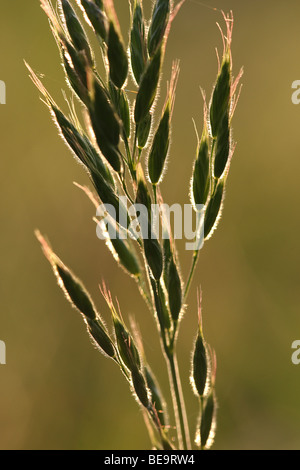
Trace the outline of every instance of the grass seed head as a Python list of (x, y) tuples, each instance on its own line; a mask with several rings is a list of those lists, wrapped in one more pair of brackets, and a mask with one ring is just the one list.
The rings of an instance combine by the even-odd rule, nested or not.
[(155, 280), (159, 280), (162, 274), (163, 266), (163, 259), (162, 250), (159, 242), (153, 233), (150, 233), (148, 238), (144, 238), (143, 243), (144, 241), (144, 248), (146, 259)]
[(133, 15), (132, 26), (130, 37), (130, 48), (131, 66), (133, 74), (137, 84), (139, 84), (147, 63), (148, 58), (146, 41), (145, 32), (145, 23), (143, 14), (142, 5), (140, 0), (135, 0)]
[(103, 4), (101, 7), (89, 0), (79, 0), (85, 12), (88, 19), (95, 31), (100, 37), (104, 42), (107, 42), (108, 30), (108, 19), (103, 9)]
[(140, 124), (146, 117), (151, 109), (155, 99), (158, 87), (160, 76), (162, 57), (162, 48), (159, 48), (149, 62), (141, 78), (140, 84), (135, 104), (134, 115), (135, 120), (136, 124)]
[(69, 302), (85, 317), (94, 321), (97, 317), (97, 312), (92, 300), (82, 283), (64, 264), (53, 251), (42, 235), (37, 230), (36, 236), (42, 247), (44, 253), (51, 265), (59, 285), (65, 294)]
[(111, 185), (106, 182), (99, 172), (95, 171), (91, 171), (91, 178), (98, 195), (104, 206), (106, 205), (114, 207), (115, 213), (115, 221), (121, 226), (126, 229), (127, 229), (130, 224), (130, 218), (127, 209), (123, 203), (119, 196), (114, 190)]
[(137, 127), (137, 136), (138, 146), (141, 150), (145, 147), (146, 147), (150, 133), (152, 121), (152, 116), (150, 112), (148, 112), (145, 117), (139, 124)]
[(88, 138), (78, 129), (74, 125), (56, 106), (52, 105), (51, 108), (62, 136), (71, 150), (85, 167), (89, 171), (97, 170), (108, 184), (113, 184), (113, 178), (107, 166), (105, 165), (97, 151), (93, 146)]
[(216, 402), (215, 393), (212, 389), (204, 403), (203, 413), (201, 417), (200, 428), (200, 440), (202, 449), (206, 449), (210, 448), (213, 442), (215, 432), (216, 420)]
[(92, 320), (88, 319), (87, 322), (88, 327), (88, 331), (97, 346), (108, 356), (112, 358), (115, 357), (116, 354), (114, 346), (109, 336), (103, 327), (101, 323), (97, 320)]
[(109, 69), (110, 77), (115, 86), (121, 89), (126, 81), (128, 73), (128, 59), (126, 51), (124, 46), (123, 41), (118, 30), (115, 26), (114, 22), (110, 19), (109, 27), (107, 45), (107, 53), (109, 65)]
[(178, 268), (176, 264), (173, 256), (172, 256), (169, 264), (168, 275), (168, 282), (167, 286), (169, 303), (170, 310), (172, 318), (175, 323), (178, 321), (179, 317), (182, 307), (182, 286)]
[(149, 409), (150, 405), (151, 404), (149, 395), (150, 395), (145, 378), (140, 370), (136, 368), (134, 368), (131, 373), (132, 382), (134, 390), (141, 404), (147, 409)]
[(91, 99), (90, 113), (95, 134), (107, 141), (111, 145), (117, 147), (120, 139), (120, 122), (114, 107), (110, 101), (107, 92), (99, 81), (95, 76), (92, 82), (90, 93)]
[(150, 26), (148, 33), (148, 47), (149, 55), (152, 57), (158, 48), (161, 46), (168, 23), (168, 21), (170, 10), (170, 0), (156, 0), (153, 10), (152, 15)]
[(203, 397), (205, 392), (208, 376), (208, 371), (209, 365), (208, 360), (207, 347), (205, 341), (201, 332), (199, 332), (196, 339), (193, 356), (192, 371), (192, 382), (197, 393), (199, 397)]
[(170, 108), (167, 104), (157, 130), (155, 134), (150, 152), (148, 159), (148, 172), (150, 180), (152, 184), (158, 184), (162, 176), (169, 148), (170, 142)]
[(204, 224), (204, 239), (209, 239), (216, 227), (219, 217), (221, 213), (222, 205), (224, 194), (224, 180), (219, 180), (215, 189), (214, 193), (211, 198), (209, 202), (205, 213)]
[[(128, 242), (127, 240), (123, 238), (120, 229), (116, 226), (112, 227), (112, 224), (108, 221), (106, 221), (107, 227), (106, 233), (107, 239), (107, 244), (114, 257), (123, 268), (132, 276), (137, 277), (141, 275), (141, 269), (139, 261), (134, 249)], [(113, 232), (114, 236), (112, 238), (108, 235)]]
[(149, 220), (150, 220), (151, 215), (151, 211), (152, 201), (150, 194), (141, 164), (139, 164), (137, 168), (137, 183), (136, 198), (135, 200), (136, 204), (140, 204), (147, 208)]
[(230, 145), (231, 141), (230, 136), (230, 129), (229, 116), (228, 112), (225, 112), (221, 123), (218, 135), (216, 142), (216, 149), (214, 161), (214, 176), (219, 179), (223, 174), (229, 160), (230, 154)]
[(194, 166), (192, 181), (192, 199), (194, 205), (199, 205), (204, 204), (205, 206), (208, 197), (210, 186), (210, 168), (209, 145), (209, 139), (206, 124), (198, 147), (197, 157)]
[(126, 93), (122, 88), (121, 90), (116, 87), (110, 79), (109, 81), (109, 89), (110, 97), (114, 105), (119, 117), (122, 124), (123, 132), (123, 138), (128, 140), (130, 137), (131, 123), (130, 108), (128, 98)]
[(212, 136), (215, 138), (217, 137), (221, 126), (224, 114), (229, 111), (230, 103), (231, 76), (231, 65), (230, 58), (226, 57), (223, 62), (216, 83), (213, 93), (212, 98), (210, 109), (210, 120)]
[(123, 323), (119, 317), (113, 316), (113, 320), (116, 338), (119, 352), (122, 359), (127, 368), (131, 371), (138, 369), (139, 370), (141, 366), (140, 354), (134, 341), (131, 335), (128, 331)]
[(169, 313), (167, 306), (165, 295), (160, 283), (155, 281), (155, 279), (150, 275), (150, 280), (152, 288), (153, 295), (155, 307), (156, 312), (158, 321), (162, 330), (162, 331), (171, 329), (171, 321)]
[(90, 91), (91, 101), (89, 108), (89, 112), (93, 129), (99, 148), (106, 159), (115, 171), (119, 172), (121, 168), (120, 154), (118, 148), (120, 138), (121, 126), (119, 118), (112, 104), (109, 99), (106, 91), (98, 80), (95, 77), (92, 81), (93, 83)]
[(85, 54), (87, 61), (92, 68), (94, 64), (93, 55), (89, 43), (88, 39), (84, 30), (79, 20), (77, 15), (71, 5), (69, 0), (60, 0), (60, 3), (64, 21), (75, 48), (78, 52), (82, 52)]

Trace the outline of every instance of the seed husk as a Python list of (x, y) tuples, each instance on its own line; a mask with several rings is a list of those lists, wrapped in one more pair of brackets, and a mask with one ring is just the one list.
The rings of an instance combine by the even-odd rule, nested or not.
[(160, 47), (149, 62), (141, 78), (140, 85), (137, 96), (135, 105), (134, 116), (136, 124), (141, 123), (146, 117), (149, 113), (154, 102), (156, 95), (159, 82), (161, 66), (162, 56), (162, 50)]
[(100, 140), (104, 140), (112, 146), (117, 147), (119, 143), (120, 133), (120, 124), (119, 119), (113, 105), (112, 104), (109, 99), (106, 91), (98, 79), (94, 78), (93, 83), (93, 88), (91, 92), (92, 99), (90, 109), (89, 109), (96, 138), (99, 136)]
[(118, 149), (118, 146), (120, 138), (121, 126), (119, 118), (111, 102), (110, 102), (106, 91), (98, 80), (94, 78), (93, 83), (93, 87), (90, 93), (91, 95), (91, 103), (89, 107), (89, 112), (92, 125), (98, 145), (102, 153), (115, 171), (119, 172), (121, 168), (121, 164), (120, 153)]
[(136, 369), (140, 369), (141, 366), (140, 355), (136, 345), (131, 335), (126, 328), (119, 318), (113, 317), (114, 328), (119, 352), (122, 359), (127, 368), (131, 371)]
[(122, 88), (127, 78), (128, 72), (128, 59), (123, 42), (119, 32), (115, 26), (114, 22), (110, 19), (109, 27), (107, 45), (107, 55), (109, 63), (109, 68), (110, 78), (117, 88)]
[(169, 263), (168, 276), (168, 282), (167, 286), (169, 303), (170, 311), (174, 322), (178, 321), (182, 306), (182, 286), (178, 268), (174, 260), (173, 255)]
[(152, 184), (158, 184), (162, 176), (169, 148), (170, 142), (170, 106), (168, 102), (162, 117), (155, 135), (149, 156), (148, 161), (148, 173)]
[(98, 319), (94, 320), (87, 319), (87, 323), (88, 327), (88, 331), (91, 336), (98, 347), (106, 354), (110, 357), (115, 357), (116, 354), (114, 346), (109, 336), (101, 323)]
[(229, 117), (228, 112), (225, 112), (223, 118), (222, 123), (220, 127), (216, 143), (216, 150), (214, 164), (214, 176), (219, 179), (223, 174), (227, 164), (230, 154), (230, 130)]
[(111, 185), (106, 182), (99, 172), (95, 171), (91, 171), (91, 179), (93, 183), (99, 197), (104, 205), (110, 205), (115, 209), (116, 222), (121, 226), (126, 229), (130, 226), (130, 220), (129, 215), (127, 209), (122, 202), (120, 198), (116, 193)]
[(162, 330), (169, 330), (171, 327), (171, 321), (165, 298), (164, 292), (159, 282), (155, 281), (155, 279), (150, 275), (150, 280), (152, 288), (156, 312), (158, 321)]
[(146, 381), (142, 373), (139, 369), (135, 368), (134, 368), (131, 373), (132, 381), (134, 389), (135, 392), (139, 400), (144, 407), (148, 409), (150, 405), (149, 392), (148, 388), (147, 387)]
[(146, 114), (145, 118), (141, 121), (137, 127), (137, 134), (138, 148), (143, 149), (147, 144), (151, 128), (152, 120), (152, 116), (150, 112)]
[(199, 332), (195, 343), (192, 367), (193, 365), (193, 373), (192, 377), (198, 396), (203, 398), (207, 382), (208, 374), (208, 362), (207, 347), (205, 341), (201, 332)]
[(87, 61), (90, 66), (94, 66), (93, 55), (89, 43), (87, 36), (79, 20), (77, 15), (71, 5), (69, 0), (60, 0), (61, 5), (64, 18), (68, 31), (73, 43), (76, 50), (85, 54)]
[(201, 140), (198, 147), (197, 157), (194, 166), (192, 181), (192, 191), (193, 201), (195, 205), (205, 205), (208, 197), (210, 186), (210, 168), (209, 149), (209, 145), (208, 134), (205, 126)]
[(93, 146), (85, 134), (82, 134), (80, 130), (75, 127), (69, 119), (54, 105), (50, 105), (54, 115), (62, 136), (72, 151), (90, 172), (91, 169), (96, 169), (106, 181), (108, 183), (113, 185), (113, 178), (107, 166), (105, 165), (97, 151)]
[(130, 49), (131, 65), (133, 73), (135, 79), (137, 84), (139, 84), (147, 63), (147, 50), (145, 34), (145, 23), (143, 14), (142, 5), (140, 0), (135, 0), (133, 15), (132, 26), (130, 40)]
[[(140, 264), (133, 248), (126, 239), (122, 238), (122, 235), (119, 228), (117, 226), (112, 229), (112, 224), (107, 221), (107, 228), (106, 232), (109, 239), (108, 246), (111, 251), (113, 255), (124, 269), (131, 275), (135, 277), (140, 276), (141, 272)], [(114, 233), (114, 237), (109, 237), (109, 233)]]
[(215, 416), (216, 402), (214, 390), (211, 391), (206, 400), (204, 405), (203, 412), (201, 417), (200, 432), (201, 444), (201, 448), (204, 449), (207, 445), (210, 437), (214, 430), (215, 422)]
[(152, 15), (151, 22), (148, 34), (148, 47), (149, 55), (153, 56), (157, 49), (161, 45), (166, 29), (168, 22), (168, 18), (170, 11), (170, 0), (157, 0), (154, 6)]
[(162, 274), (163, 266), (163, 259), (161, 247), (159, 242), (154, 234), (150, 232), (150, 236), (148, 238), (144, 238), (143, 242), (144, 244), (144, 250), (147, 261), (152, 273), (155, 280), (159, 280)]
[(130, 115), (130, 108), (128, 98), (126, 92), (122, 89), (117, 88), (112, 82), (113, 81), (109, 80), (109, 87), (110, 97), (113, 103), (121, 121), (123, 129), (123, 138), (129, 139), (130, 135), (131, 120)]
[(223, 60), (220, 71), (218, 75), (216, 83), (213, 91), (211, 103), (210, 108), (210, 118), (211, 130), (213, 138), (217, 138), (224, 114), (229, 111), (230, 102), (231, 82), (231, 63), (229, 54), (226, 54)]
[(108, 20), (106, 15), (103, 9), (103, 4), (96, 5), (96, 4), (89, 0), (80, 0), (80, 1), (89, 20), (95, 31), (102, 39), (105, 43), (107, 41), (108, 29)]
[(205, 213), (204, 224), (204, 238), (207, 239), (209, 238), (214, 230), (222, 208), (222, 203), (224, 195), (224, 180), (219, 180), (216, 187), (215, 191), (209, 202)]
[(136, 198), (135, 200), (136, 204), (140, 204), (147, 208), (148, 214), (148, 223), (149, 223), (151, 216), (151, 209), (152, 201), (149, 190), (147, 186), (146, 180), (144, 174), (141, 164), (139, 164), (137, 170), (137, 183)]

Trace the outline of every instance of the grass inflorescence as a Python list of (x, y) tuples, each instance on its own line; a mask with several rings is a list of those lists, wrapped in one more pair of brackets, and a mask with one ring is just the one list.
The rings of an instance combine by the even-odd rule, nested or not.
[[(146, 357), (139, 328), (135, 324), (127, 325), (119, 306), (103, 282), (100, 290), (111, 312), (111, 327), (106, 326), (91, 297), (82, 283), (55, 253), (40, 232), (35, 233), (68, 301), (82, 316), (91, 339), (101, 352), (118, 365), (143, 412), (153, 448), (160, 449), (206, 449), (211, 447), (216, 429), (216, 394), (215, 390), (216, 364), (215, 354), (204, 338), (200, 297), (198, 301), (198, 327), (192, 353), (191, 382), (193, 390), (199, 401), (199, 414), (192, 444), (190, 436), (191, 424), (187, 418), (177, 359), (177, 341), (180, 323), (187, 307), (187, 297), (199, 257), (200, 247), (193, 251), (190, 274), (183, 280), (175, 239), (169, 227), (163, 227), (167, 237), (157, 236), (151, 225), (151, 209), (153, 204), (160, 206), (163, 202), (161, 187), (170, 150), (172, 120), (179, 69), (179, 62), (174, 62), (161, 115), (157, 116), (153, 107), (157, 100), (169, 32), (173, 21), (184, 1), (162, 0), (154, 1), (150, 19), (145, 19), (142, 0), (130, 0), (130, 24), (127, 45), (122, 33), (113, 0), (58, 0), (56, 6), (49, 0), (40, 0), (56, 42), (69, 89), (80, 105), (86, 127), (81, 125), (73, 104), (68, 115), (56, 103), (32, 69), (27, 65), (31, 78), (41, 93), (61, 136), (75, 157), (80, 162), (90, 178), (92, 189), (78, 185), (88, 196), (95, 206), (113, 207), (114, 212), (97, 224), (97, 235), (105, 241), (117, 263), (136, 283), (156, 323), (169, 378), (173, 409), (171, 414), (160, 386), (152, 370), (151, 361)], [(241, 72), (233, 79), (231, 49), (233, 16), (223, 14), (227, 33), (221, 31), (224, 47), (211, 97), (208, 104), (203, 91), (204, 111), (203, 130), (195, 151), (195, 159), (191, 158), (191, 185), (186, 191), (196, 212), (201, 204), (204, 212), (203, 223), (204, 243), (211, 237), (217, 226), (223, 207), (228, 174), (235, 146), (232, 135), (232, 120), (238, 97), (237, 90)], [(144, 234), (128, 233), (132, 214), (128, 213), (127, 203), (144, 206)], [(96, 54), (91, 45), (90, 34), (96, 36), (104, 65), (104, 74), (97, 71)], [(128, 93), (128, 83), (137, 93)]]

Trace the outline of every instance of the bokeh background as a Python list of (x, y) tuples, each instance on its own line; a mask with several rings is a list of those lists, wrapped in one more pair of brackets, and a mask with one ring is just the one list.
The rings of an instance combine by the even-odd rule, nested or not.
[[(216, 22), (223, 24), (221, 14), (210, 7), (235, 12), (233, 51), (235, 75), (244, 66), (243, 89), (234, 120), (234, 135), (237, 145), (229, 177), (224, 215), (217, 232), (203, 249), (178, 344), (181, 368), (190, 424), (193, 431), (197, 415), (197, 402), (188, 383), (191, 350), (197, 323), (196, 288), (201, 285), (203, 293), (203, 314), (206, 339), (215, 348), (217, 355), (218, 428), (214, 449), (300, 449), (300, 367), (291, 363), (291, 343), (300, 337), (299, 295), (300, 107), (291, 103), (292, 82), (300, 78), (300, 35), (299, 28), (300, 4), (297, 0), (277, 1), (206, 0), (205, 6), (196, 1), (187, 0), (175, 21), (169, 39), (161, 91), (162, 101), (173, 58), (180, 59), (181, 69), (173, 121), (173, 137), (168, 172), (161, 187), (166, 201), (188, 203), (188, 187), (197, 144), (192, 119), (202, 131), (202, 102), (200, 86), (210, 94), (217, 70), (215, 47), (223, 47)], [(0, 18), (1, 68), (0, 77), (7, 85), (7, 104), (0, 106), (1, 196), (0, 337), (7, 345), (7, 365), (0, 365), (0, 449), (149, 449), (149, 441), (140, 412), (117, 368), (97, 352), (90, 343), (80, 316), (70, 308), (59, 289), (33, 233), (37, 227), (48, 236), (55, 250), (85, 283), (107, 322), (110, 318), (98, 288), (103, 278), (120, 303), (124, 317), (134, 315), (140, 326), (152, 366), (167, 395), (167, 379), (154, 324), (134, 284), (115, 263), (104, 244), (96, 238), (93, 206), (72, 182), (87, 183), (87, 177), (61, 141), (47, 111), (30, 80), (23, 61), (27, 60), (36, 72), (44, 75), (44, 82), (58, 102), (66, 109), (61, 90), (66, 88), (56, 46), (38, 0), (2, 1)], [(128, 4), (126, 0), (115, 0), (123, 31), (127, 38)], [(181, 249), (181, 265), (184, 278), (190, 266), (190, 254)], [(144, 0), (145, 13), (150, 14), (151, 0)]]

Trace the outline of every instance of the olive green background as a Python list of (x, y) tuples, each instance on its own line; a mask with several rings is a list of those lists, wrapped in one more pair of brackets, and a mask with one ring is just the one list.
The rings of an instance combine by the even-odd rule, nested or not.
[[(110, 317), (98, 288), (103, 279), (119, 301), (125, 320), (132, 314), (140, 325), (148, 358), (168, 397), (167, 377), (154, 324), (134, 284), (115, 263), (104, 244), (96, 238), (93, 206), (72, 182), (87, 183), (87, 177), (58, 136), (47, 110), (30, 80), (23, 61), (27, 60), (35, 71), (44, 75), (44, 82), (59, 104), (66, 110), (61, 90), (66, 88), (56, 46), (38, 0), (1, 1), (0, 10), (1, 78), (7, 85), (7, 104), (0, 107), (1, 196), (0, 339), (6, 342), (8, 364), (0, 366), (0, 449), (144, 449), (150, 446), (141, 413), (117, 367), (100, 355), (90, 343), (80, 316), (70, 308), (58, 287), (33, 233), (37, 227), (48, 236), (54, 249), (85, 283), (107, 322)], [(201, 285), (203, 293), (203, 316), (205, 337), (217, 352), (218, 428), (214, 449), (300, 449), (300, 367), (291, 363), (292, 341), (300, 338), (299, 293), (300, 106), (291, 104), (292, 82), (300, 78), (300, 5), (298, 1), (274, 1), (206, 0), (206, 5), (234, 12), (233, 58), (235, 75), (244, 65), (243, 89), (233, 122), (237, 145), (230, 172), (223, 218), (216, 233), (203, 249), (178, 342), (179, 360), (191, 429), (194, 433), (198, 405), (189, 385), (190, 355), (197, 324), (196, 288)], [(173, 119), (173, 136), (168, 171), (162, 185), (165, 202), (188, 203), (189, 184), (196, 145), (193, 117), (200, 133), (202, 126), (202, 100), (200, 86), (210, 95), (217, 69), (215, 47), (222, 49), (221, 37), (215, 22), (224, 24), (220, 13), (191, 0), (187, 0), (173, 25), (168, 45), (161, 90), (162, 102), (173, 59), (179, 58), (181, 70)], [(115, 0), (123, 31), (127, 39), (128, 5), (126, 0)], [(180, 245), (183, 278), (188, 274), (191, 255)], [(144, 0), (145, 11), (149, 13), (151, 0)]]

